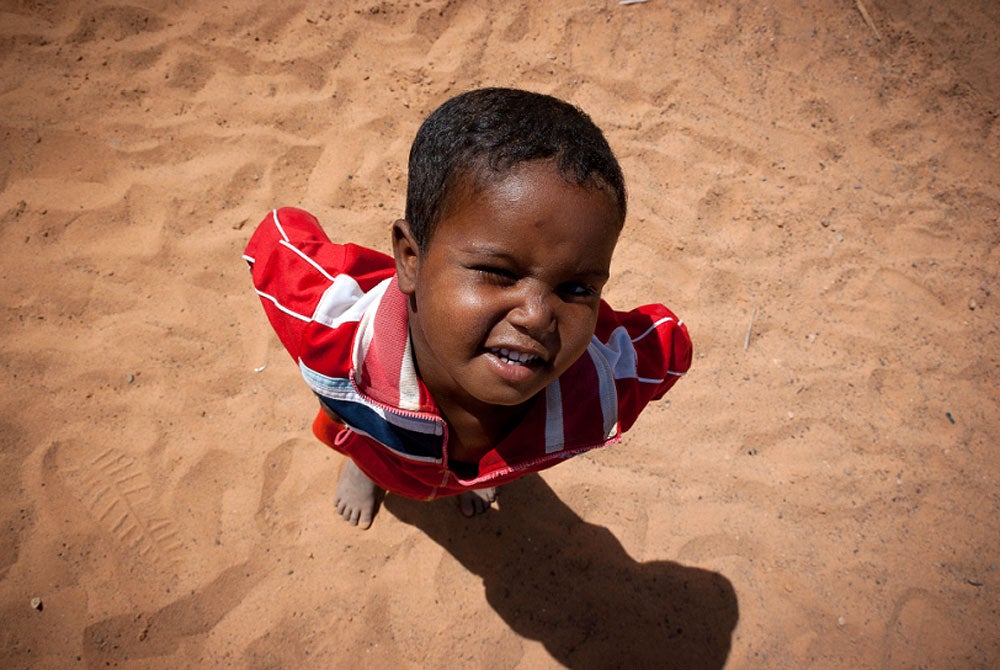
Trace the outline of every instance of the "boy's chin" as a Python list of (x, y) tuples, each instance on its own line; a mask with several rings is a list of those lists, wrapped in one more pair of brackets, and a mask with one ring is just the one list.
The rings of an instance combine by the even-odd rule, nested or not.
[(482, 389), (474, 395), (482, 404), (503, 407), (516, 407), (534, 400), (545, 387), (547, 384), (537, 388), (533, 387), (524, 389), (509, 388), (498, 388)]
[(484, 405), (503, 407), (516, 407), (532, 401), (553, 381), (558, 377), (558, 371), (546, 365), (518, 366), (507, 366), (490, 357), (484, 357), (478, 361), (482, 366), (475, 370), (474, 376), (466, 378), (466, 392)]

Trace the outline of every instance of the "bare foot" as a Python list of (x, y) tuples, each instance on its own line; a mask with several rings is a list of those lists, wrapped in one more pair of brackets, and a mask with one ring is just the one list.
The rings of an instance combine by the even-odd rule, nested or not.
[(340, 475), (334, 501), (338, 512), (348, 523), (358, 526), (362, 529), (366, 529), (370, 527), (377, 512), (385, 491), (374, 483), (356, 466), (352, 460), (348, 459)]
[(458, 501), (461, 512), (464, 516), (469, 517), (481, 514), (487, 511), (496, 499), (496, 487), (489, 487), (491, 488), (468, 491), (458, 495)]

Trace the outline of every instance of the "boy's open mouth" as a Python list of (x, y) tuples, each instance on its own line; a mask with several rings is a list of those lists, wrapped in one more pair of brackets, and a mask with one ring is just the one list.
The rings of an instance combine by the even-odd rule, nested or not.
[(525, 366), (533, 366), (541, 363), (541, 358), (531, 354), (514, 351), (504, 348), (490, 348), (486, 351), (492, 354), (504, 364), (512, 366), (518, 365)]

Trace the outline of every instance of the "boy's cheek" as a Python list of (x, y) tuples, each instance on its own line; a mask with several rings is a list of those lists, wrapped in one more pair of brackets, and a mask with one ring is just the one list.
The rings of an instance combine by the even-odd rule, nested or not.
[(572, 333), (565, 336), (564, 340), (575, 342), (574, 353), (576, 357), (581, 356), (586, 350), (592, 339), (596, 329), (598, 313), (596, 308), (574, 324), (572, 329)]
[(473, 282), (463, 281), (456, 279), (435, 293), (434, 300), (439, 302), (442, 313), (454, 318), (454, 323), (445, 325), (456, 325), (460, 322), (475, 321), (489, 321), (489, 315), (501, 312), (503, 303), (500, 297)]
[(418, 300), (418, 304), (424, 315), (425, 327), (431, 328), (440, 336), (456, 341), (474, 339), (478, 340), (486, 336), (496, 323), (503, 318), (502, 309), (498, 309), (497, 301), (488, 295), (467, 287), (459, 286), (452, 286), (433, 291), (432, 296), (423, 301)]
[(589, 341), (597, 326), (599, 306), (595, 304), (576, 304), (569, 307), (561, 317), (561, 321), (564, 325), (564, 332), (565, 336)]

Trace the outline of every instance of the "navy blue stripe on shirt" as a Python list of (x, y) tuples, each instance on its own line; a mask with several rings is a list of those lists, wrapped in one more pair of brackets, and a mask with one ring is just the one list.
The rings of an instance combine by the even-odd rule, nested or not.
[(359, 433), (370, 437), (403, 457), (426, 462), (442, 462), (442, 437), (436, 434), (415, 432), (396, 426), (389, 422), (375, 409), (362, 402), (338, 401), (320, 397), (320, 402), (338, 416), (344, 424)]

